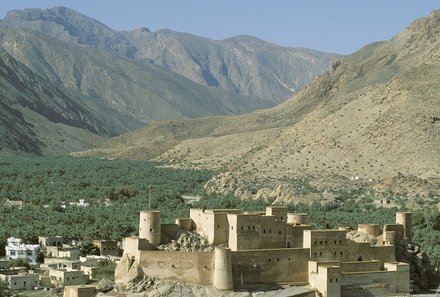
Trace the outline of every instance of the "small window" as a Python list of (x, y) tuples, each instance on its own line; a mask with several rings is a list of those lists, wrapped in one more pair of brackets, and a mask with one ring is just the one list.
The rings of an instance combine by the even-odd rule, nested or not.
[(326, 240), (325, 242), (326, 246), (328, 243)]
[(154, 231), (152, 230), (154, 229), (150, 228), (150, 232)]
[(243, 230), (243, 226), (241, 226), (241, 230)]
[(337, 243), (336, 239), (334, 242), (335, 246)]
[(314, 256), (317, 256), (317, 252), (314, 252)]
[(337, 283), (338, 282), (338, 278), (335, 278), (335, 282)]
[(281, 221), (282, 220), (285, 218), (281, 217)]
[(320, 245), (324, 244), (322, 243), (324, 242), (320, 241)]
[(332, 283), (332, 278), (329, 279), (330, 283)]
[(333, 251), (334, 256), (338, 255), (337, 254), (336, 250), (334, 253)]
[(291, 258), (289, 256), (288, 261), (291, 261)]
[(279, 231), (279, 235), (282, 235), (282, 231)]
[(342, 240), (341, 241), (340, 239), (339, 244), (342, 244)]
[(220, 225), (217, 225), (218, 229), (220, 228)]
[(316, 241), (314, 241), (314, 244), (317, 245), (319, 243)]
[(268, 262), (271, 262), (271, 259), (269, 257)]
[(280, 260), (278, 257), (277, 259), (278, 263)]
[(271, 229), (269, 229), (269, 233), (271, 233)]
[(343, 251), (341, 251), (340, 253), (341, 257), (343, 255)]
[(231, 226), (231, 230), (235, 229), (233, 228), (235, 227)]
[(322, 252), (319, 253), (321, 257), (323, 254)]
[(253, 230), (255, 230), (255, 225), (253, 225)]
[(248, 230), (252, 229), (251, 228), (250, 224), (248, 227)]
[(266, 229), (265, 230), (264, 228), (263, 233), (266, 233)]

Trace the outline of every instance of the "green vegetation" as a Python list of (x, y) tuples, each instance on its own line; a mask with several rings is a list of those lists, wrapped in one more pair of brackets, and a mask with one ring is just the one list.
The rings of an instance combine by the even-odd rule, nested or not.
[[(159, 163), (143, 161), (114, 161), (84, 158), (56, 157), (0, 156), (0, 229), (0, 251), (4, 252), (3, 247), (8, 236), (20, 237), (27, 242), (36, 243), (39, 235), (60, 235), (68, 239), (109, 239), (120, 240), (123, 236), (136, 235), (138, 226), (138, 212), (149, 208), (161, 210), (163, 223), (173, 222), (175, 217), (185, 217), (189, 215), (189, 207), (182, 198), (182, 194), (197, 195), (200, 191), (202, 186), (214, 173), (200, 170), (184, 170), (161, 167)], [(23, 207), (8, 206), (6, 200), (23, 200)], [(72, 202), (76, 203), (82, 199), (91, 204), (87, 208), (69, 204)]]
[[(231, 195), (207, 194), (202, 191), (202, 186), (215, 174), (211, 171), (167, 168), (156, 162), (140, 161), (103, 160), (87, 158), (51, 157), (0, 156), (0, 237), (0, 253), (4, 253), (6, 238), (10, 236), (20, 237), (27, 242), (36, 243), (38, 235), (60, 235), (68, 239), (77, 239), (84, 240), (83, 247), (84, 251), (94, 249), (89, 240), (96, 239), (108, 239), (119, 240), (123, 237), (137, 234), (139, 211), (150, 208), (161, 210), (163, 223), (172, 223), (176, 217), (188, 217), (190, 206), (182, 198), (182, 194), (202, 196), (200, 201), (193, 203), (192, 207), (219, 208), (237, 208), (243, 211), (263, 211), (267, 203), (263, 200), (242, 200)], [(309, 212), (312, 225), (317, 228), (334, 228), (343, 225), (355, 228), (362, 223), (375, 223), (381, 225), (395, 222), (396, 207), (391, 209), (367, 207), (369, 203), (357, 201), (356, 196), (366, 193), (341, 193), (339, 203), (305, 205), (301, 204), (289, 205), (290, 212)], [(414, 211), (413, 225), (414, 241), (422, 246), (435, 265), (440, 266), (440, 213), (435, 210)], [(7, 199), (23, 201), (23, 207), (8, 206)], [(84, 207), (69, 204), (76, 203), (82, 198), (90, 206)]]
[(116, 263), (114, 261), (108, 260), (103, 260), (105, 261), (100, 261), (98, 262), (96, 267), (92, 269), (92, 274), (94, 279), (96, 280), (100, 280), (104, 278), (114, 281), (114, 276), (116, 267)]

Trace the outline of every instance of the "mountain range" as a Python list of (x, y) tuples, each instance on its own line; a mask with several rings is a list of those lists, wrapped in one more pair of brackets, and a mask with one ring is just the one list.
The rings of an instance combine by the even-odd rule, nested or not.
[[(440, 11), (433, 11), (429, 17), (416, 20), (407, 29), (388, 41), (370, 44), (339, 62), (334, 63), (331, 70), (318, 78), (285, 102), (273, 108), (237, 116), (215, 117), (158, 122), (136, 131), (111, 139), (104, 147), (80, 154), (116, 158), (141, 159), (154, 158), (174, 163), (213, 168), (223, 173), (211, 183), (213, 190), (236, 189), (231, 184), (255, 184), (259, 179), (260, 185), (273, 185), (279, 181), (306, 179), (310, 182), (309, 186), (336, 191), (352, 183), (367, 185), (384, 192), (390, 191), (404, 195), (422, 195), (426, 197), (440, 196), (440, 97), (440, 83), (438, 79), (440, 72)], [(292, 192), (291, 198), (300, 195), (304, 184), (299, 184)]]
[[(47, 10), (29, 9), (9, 12), (0, 23), (0, 42), (4, 56), (8, 55), (10, 72), (27, 73), (19, 79), (26, 83), (30, 93), (34, 85), (30, 82), (34, 79), (44, 82), (48, 88), (61, 90), (73, 102), (88, 108), (90, 118), (86, 122), (73, 125), (69, 122), (63, 123), (69, 126), (102, 136), (113, 136), (141, 127), (158, 120), (197, 117), (215, 115), (239, 114), (273, 106), (326, 70), (340, 56), (304, 49), (285, 48), (251, 37), (243, 36), (221, 41), (216, 41), (188, 34), (164, 30), (153, 33), (144, 28), (126, 32), (116, 31), (97, 21), (64, 7), (59, 7)], [(79, 141), (77, 136), (74, 141), (82, 144), (77, 146), (67, 145), (69, 136), (51, 139), (50, 134), (37, 132), (59, 123), (51, 117), (40, 113), (43, 108), (49, 109), (54, 99), (36, 89), (32, 99), (24, 97), (29, 101), (40, 101), (41, 109), (30, 109), (29, 104), (22, 104), (21, 109), (28, 109), (42, 118), (35, 122), (30, 117), (24, 120), (31, 129), (21, 131), (27, 136), (15, 134), (4, 123), (2, 128), (5, 132), (14, 134), (10, 141), (2, 143), (2, 149), (38, 152), (64, 152), (83, 147), (91, 141)], [(14, 97), (14, 92), (23, 92), (11, 83), (3, 91), (4, 98)], [(3, 104), (15, 110), (17, 101), (4, 99)], [(9, 115), (1, 120), (5, 123), (14, 123), (14, 118)], [(64, 110), (59, 106), (57, 112), (69, 114), (72, 110)], [(93, 117), (96, 121), (90, 126)], [(29, 139), (36, 140), (32, 144)]]
[(302, 88), (315, 77), (329, 69), (329, 67), (339, 56), (302, 48), (286, 48), (249, 36), (240, 36), (222, 40), (213, 40), (186, 33), (177, 32), (167, 29), (152, 32), (147, 28), (141, 28), (130, 31), (116, 31), (99, 22), (65, 7), (57, 7), (45, 10), (31, 9), (10, 11), (0, 24), (1, 28), (25, 28), (43, 33), (60, 40), (84, 46), (105, 50), (115, 55), (126, 58), (147, 61), (163, 67), (205, 86), (217, 87), (223, 90), (239, 94), (252, 96), (278, 103), (289, 97), (294, 92)]

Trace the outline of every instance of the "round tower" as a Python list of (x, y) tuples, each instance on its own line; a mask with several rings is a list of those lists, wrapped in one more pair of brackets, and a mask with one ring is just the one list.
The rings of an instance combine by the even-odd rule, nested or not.
[(140, 214), (139, 233), (139, 237), (143, 239), (148, 239), (149, 243), (156, 247), (161, 243), (161, 226), (160, 211), (141, 211)]
[(232, 272), (231, 255), (231, 250), (228, 248), (220, 247), (216, 247), (214, 254), (214, 266), (213, 285), (215, 289), (222, 290), (233, 290)]
[(381, 230), (378, 224), (358, 224), (358, 232), (362, 232), (376, 237), (380, 235), (381, 234)]
[(306, 213), (288, 213), (287, 216), (287, 224), (298, 225), (296, 224), (305, 225), (309, 224), (309, 215)]
[(404, 231), (404, 238), (405, 238), (410, 241), (412, 240), (412, 221), (411, 223), (412, 213), (410, 212), (397, 212), (396, 215), (396, 224), (400, 224), (403, 225)]

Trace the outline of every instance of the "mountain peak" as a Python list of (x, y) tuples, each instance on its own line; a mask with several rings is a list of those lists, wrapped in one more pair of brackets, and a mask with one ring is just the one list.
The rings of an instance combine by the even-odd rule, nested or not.
[(417, 36), (419, 40), (429, 40), (433, 41), (439, 39), (440, 27), (440, 10), (433, 10), (428, 17), (421, 18), (416, 20), (409, 26), (407, 31), (411, 32), (413, 36)]

